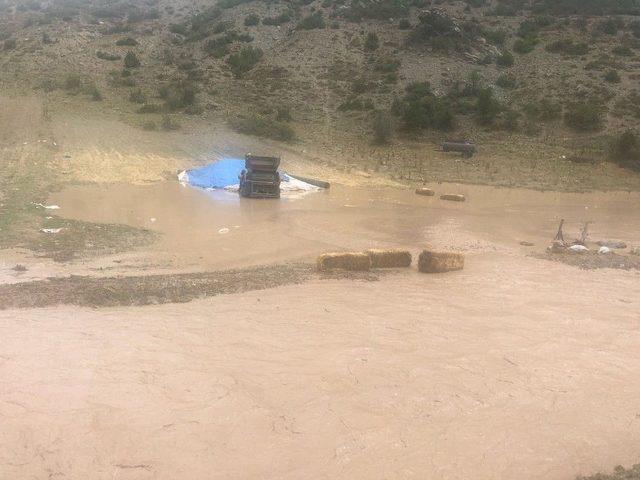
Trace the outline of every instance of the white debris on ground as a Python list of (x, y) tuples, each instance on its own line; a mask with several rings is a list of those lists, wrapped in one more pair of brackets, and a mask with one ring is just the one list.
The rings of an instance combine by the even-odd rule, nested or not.
[(61, 229), (63, 228), (42, 228), (40, 231), (40, 232), (48, 234), (56, 234), (63, 230)]
[(589, 249), (583, 245), (572, 245), (568, 250), (574, 253), (584, 253), (589, 252)]
[(605, 246), (599, 247), (598, 254), (609, 254), (611, 253), (611, 249)]

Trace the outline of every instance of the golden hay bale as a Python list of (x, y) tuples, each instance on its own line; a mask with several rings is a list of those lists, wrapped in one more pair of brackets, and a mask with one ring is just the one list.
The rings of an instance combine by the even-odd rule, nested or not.
[(410, 251), (390, 249), (392, 250), (372, 249), (365, 252), (371, 258), (371, 268), (406, 268), (410, 266), (412, 262), (412, 256)]
[(417, 195), (428, 196), (433, 196), (435, 195), (435, 191), (431, 189), (424, 187), (420, 188), (417, 188), (415, 192)]
[(368, 254), (357, 252), (345, 252), (343, 253), (327, 253), (319, 256), (317, 260), (317, 267), (319, 271), (326, 271), (340, 269), (340, 270), (355, 271), (369, 271), (371, 267), (371, 260)]
[(440, 196), (440, 199), (443, 200), (459, 202), (465, 202), (467, 198), (463, 195), (455, 194), (446, 194)]
[(446, 252), (434, 252), (425, 250), (419, 255), (418, 266), (418, 270), (423, 273), (442, 273), (464, 269), (464, 257), (462, 253)]

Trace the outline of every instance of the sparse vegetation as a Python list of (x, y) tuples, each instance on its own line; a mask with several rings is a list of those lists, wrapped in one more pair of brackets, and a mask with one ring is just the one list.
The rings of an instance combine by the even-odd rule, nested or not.
[[(638, 171), (640, 171), (640, 143), (637, 134), (631, 130), (627, 130), (618, 137), (615, 140), (612, 146), (611, 155), (614, 161), (619, 165), (623, 167)], [(640, 478), (640, 467), (637, 472), (637, 477)]]
[(548, 52), (557, 53), (574, 56), (586, 55), (590, 51), (588, 44), (583, 42), (577, 42), (570, 38), (568, 39), (560, 39), (548, 44), (545, 48)]
[(326, 27), (323, 15), (321, 11), (317, 11), (301, 19), (297, 26), (297, 28), (301, 30), (306, 30), (321, 29)]
[(295, 140), (295, 133), (291, 127), (286, 124), (270, 118), (258, 115), (254, 115), (248, 117), (234, 119), (231, 123), (232, 128), (240, 133), (282, 141), (289, 142)]
[(378, 49), (379, 47), (379, 40), (378, 35), (374, 32), (369, 32), (366, 37), (364, 43), (364, 49), (367, 51), (374, 51)]
[(570, 127), (577, 131), (581, 132), (596, 131), (602, 128), (604, 119), (602, 106), (596, 103), (588, 102), (577, 102), (569, 105), (565, 113), (565, 123)]

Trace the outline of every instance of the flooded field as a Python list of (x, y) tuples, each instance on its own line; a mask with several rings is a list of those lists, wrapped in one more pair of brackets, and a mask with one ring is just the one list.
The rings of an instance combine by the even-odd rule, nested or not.
[[(593, 222), (589, 228), (593, 240), (614, 238), (633, 244), (640, 229), (640, 214), (636, 207), (640, 201), (640, 194), (625, 192), (577, 194), (447, 184), (430, 186), (439, 194), (434, 197), (419, 197), (410, 190), (335, 186), (329, 190), (284, 198), (280, 201), (241, 199), (235, 192), (209, 191), (181, 185), (177, 182), (164, 182), (145, 186), (121, 184), (71, 186), (52, 196), (49, 201), (60, 206), (59, 215), (65, 218), (102, 223), (121, 223), (129, 226), (150, 229), (161, 234), (161, 239), (143, 253), (152, 262), (183, 268), (219, 269), (303, 259), (308, 260), (322, 251), (379, 247), (400, 247), (418, 250), (429, 246), (473, 252), (490, 251), (523, 251), (519, 241), (530, 241), (543, 251), (555, 235), (560, 219), (566, 219), (566, 233), (578, 237), (583, 222)], [(444, 193), (464, 193), (468, 200), (464, 203), (445, 202), (437, 197)]]

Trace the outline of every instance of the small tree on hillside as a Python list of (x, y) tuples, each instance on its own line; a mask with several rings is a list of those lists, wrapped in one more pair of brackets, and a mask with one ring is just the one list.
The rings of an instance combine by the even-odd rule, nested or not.
[(124, 64), (125, 68), (129, 69), (136, 68), (140, 67), (141, 64), (136, 54), (130, 51), (126, 55), (124, 59)]

